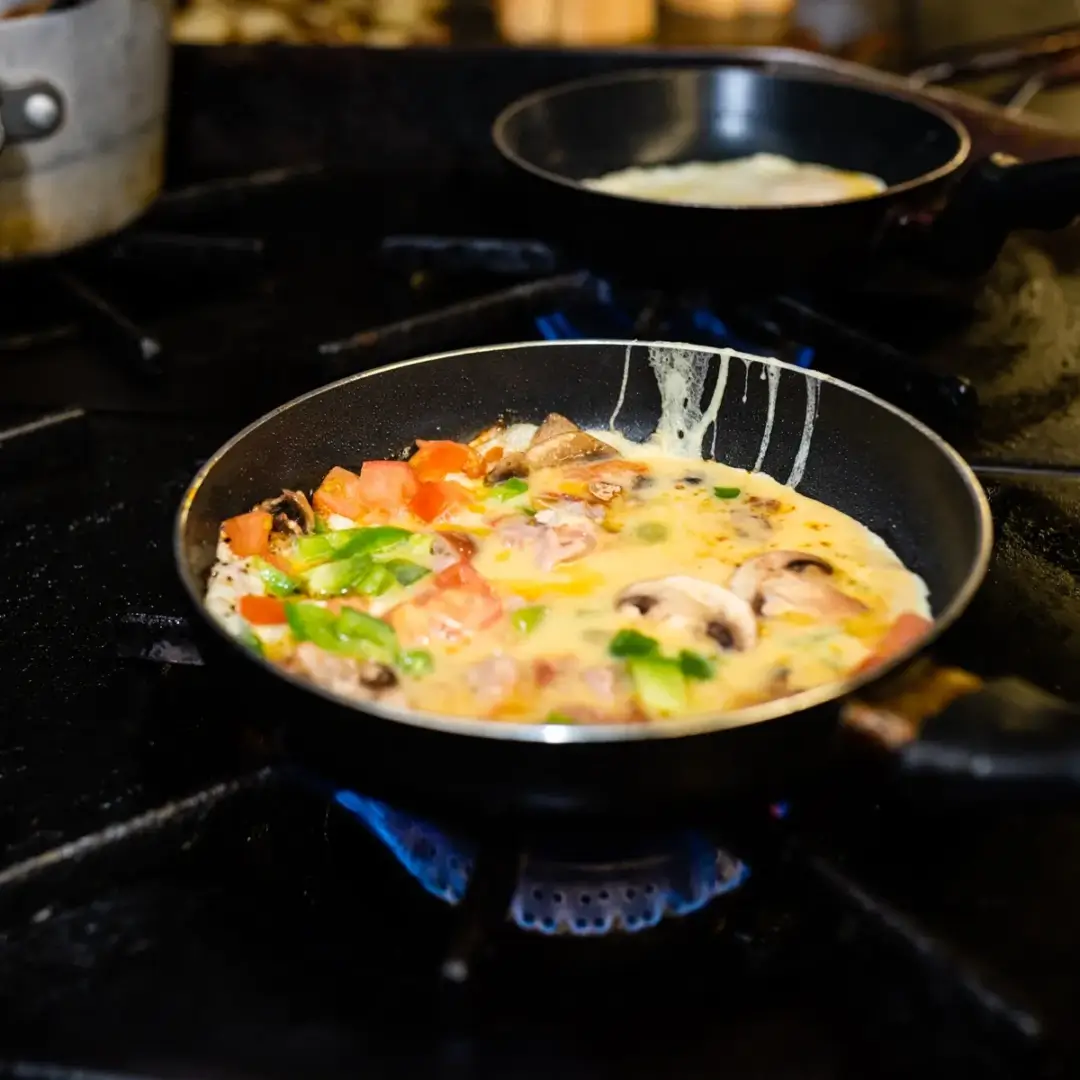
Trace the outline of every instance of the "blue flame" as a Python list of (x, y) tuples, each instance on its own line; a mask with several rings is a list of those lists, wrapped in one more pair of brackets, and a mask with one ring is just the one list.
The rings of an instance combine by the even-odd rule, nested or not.
[[(549, 312), (536, 318), (535, 325), (542, 338), (551, 341), (623, 336), (634, 329), (634, 320), (628, 312), (607, 297), (600, 304), (588, 310), (578, 311), (573, 319), (564, 311)], [(665, 329), (665, 335), (674, 340), (685, 340), (715, 347), (727, 347), (754, 354), (770, 353), (769, 347), (736, 336), (722, 319), (708, 308), (699, 307), (687, 313), (677, 314)], [(814, 349), (806, 345), (789, 344), (784, 351), (784, 358), (805, 369), (813, 365), (815, 354)]]
[(427, 823), (396, 811), (385, 804), (349, 791), (337, 791), (334, 797), (337, 803), (358, 817), (378, 839), (382, 841), (401, 864), (429, 893), (452, 904), (458, 903), (465, 895), (475, 860), (475, 853), (470, 844), (449, 836)]
[[(615, 931), (635, 932), (655, 926), (666, 917), (683, 917), (699, 910), (717, 897), (739, 888), (750, 876), (747, 866), (718, 849), (700, 834), (691, 832), (677, 837), (659, 853), (601, 864), (567, 864), (524, 855), (517, 885), (507, 913), (521, 929), (550, 935), (561, 932), (577, 936), (598, 936)], [(475, 847), (462, 839), (368, 797), (344, 790), (336, 792), (334, 801), (354, 815), (385, 845), (408, 873), (429, 893), (450, 904), (458, 904), (466, 893), (475, 862)]]
[(734, 891), (744, 884), (750, 873), (745, 864), (726, 855), (698, 833), (690, 833), (674, 843), (667, 854), (595, 867), (564, 867), (551, 863), (526, 861), (509, 911), (517, 926), (547, 935), (567, 933), (577, 936), (601, 936), (617, 931), (635, 933), (657, 926), (665, 917), (684, 917), (700, 910), (720, 896)]

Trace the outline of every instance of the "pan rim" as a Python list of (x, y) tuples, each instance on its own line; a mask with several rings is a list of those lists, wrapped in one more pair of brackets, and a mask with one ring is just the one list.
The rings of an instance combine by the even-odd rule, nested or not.
[[(689, 211), (765, 212), (782, 213), (871, 203), (931, 184), (954, 173), (970, 156), (972, 144), (970, 133), (962, 121), (938, 103), (916, 100), (914, 95), (894, 89), (877, 89), (838, 77), (831, 71), (794, 74), (766, 72), (759, 68), (733, 64), (727, 65), (640, 68), (571, 80), (535, 91), (516, 99), (502, 109), (492, 123), (491, 138), (496, 148), (506, 161), (540, 179), (589, 196), (638, 205)], [(927, 113), (951, 128), (957, 139), (957, 149), (948, 161), (934, 169), (870, 195), (808, 203), (750, 206), (666, 202), (639, 196), (613, 194), (586, 187), (583, 183), (539, 167), (526, 160), (508, 145), (504, 129), (516, 115), (539, 100), (574, 92), (582, 88), (648, 80), (657, 76), (720, 71), (740, 71), (790, 83), (824, 83), (872, 96), (889, 98)]]
[(729, 713), (709, 713), (645, 724), (573, 725), (524, 724), (456, 717), (392, 707), (373, 702), (359, 702), (340, 696), (287, 672), (240, 643), (209, 613), (184, 551), (187, 516), (197, 493), (217, 463), (252, 432), (293, 407), (354, 382), (393, 371), (441, 360), (473, 357), (493, 352), (565, 347), (664, 348), (690, 350), (717, 356), (730, 355), (734, 350), (676, 342), (617, 339), (582, 339), (570, 341), (535, 341), (513, 342), (440, 352), (372, 368), (307, 391), (264, 414), (226, 441), (205, 461), (184, 492), (173, 526), (173, 555), (182, 586), (204, 621), (233, 648), (274, 676), (343, 709), (421, 729), (510, 743), (569, 745), (638, 742), (721, 733), (797, 715), (833, 701), (838, 702), (903, 665), (934, 642), (962, 615), (986, 576), (993, 547), (993, 524), (989, 501), (977, 477), (963, 457), (938, 434), (911, 415), (866, 390), (829, 375), (770, 357), (754, 356), (754, 360), (822, 382), (832, 384), (894, 414), (932, 442), (951, 463), (967, 487), (977, 519), (977, 551), (964, 580), (923, 636), (873, 670), (776, 700)]

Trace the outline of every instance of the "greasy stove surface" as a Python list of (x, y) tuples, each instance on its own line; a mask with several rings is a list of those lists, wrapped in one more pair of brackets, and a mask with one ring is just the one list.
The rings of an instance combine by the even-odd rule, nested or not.
[[(490, 955), (463, 987), (439, 981), (439, 966), (463, 928), (457, 910), (423, 890), (372, 830), (288, 775), (260, 773), (258, 750), (222, 739), (224, 710), (264, 708), (210, 667), (118, 659), (117, 636), (128, 614), (182, 614), (168, 535), (177, 500), (196, 467), (227, 436), (282, 399), (350, 372), (427, 351), (548, 336), (633, 336), (639, 331), (754, 347), (858, 379), (924, 413), (973, 457), (1075, 462), (1080, 236), (1015, 240), (980, 288), (904, 280), (859, 296), (729, 301), (705, 296), (661, 312), (566, 268), (548, 267), (545, 281), (491, 269), (491, 250), (465, 272), (409, 245), (381, 257), (380, 240), (391, 233), (526, 236), (537, 229), (487, 181), (371, 178), (311, 170), (274, 182), (170, 197), (126, 244), (53, 268), (7, 276), (0, 322), (2, 517), (8, 558), (0, 594), (0, 1055), (156, 1076), (428, 1075), (474, 1077), (708, 1076), (867, 1077), (966, 1067), (973, 1076), (1033, 1076), (1071, 1049), (1072, 1003), (1080, 989), (1080, 816), (1050, 810), (1005, 813), (885, 804), (854, 792), (837, 804), (795, 808), (775, 841), (787, 857), (753, 862), (750, 883), (696, 912), (635, 935), (557, 940), (488, 919)], [(983, 672), (1013, 671), (1080, 698), (1076, 533), (1080, 494), (1069, 481), (1023, 481), (992, 486), (998, 544), (989, 581), (945, 645), (946, 654)], [(81, 280), (143, 330), (116, 325), (78, 284)], [(149, 375), (147, 337), (160, 345), (161, 377)], [(954, 376), (969, 378), (981, 404), (972, 412)]]

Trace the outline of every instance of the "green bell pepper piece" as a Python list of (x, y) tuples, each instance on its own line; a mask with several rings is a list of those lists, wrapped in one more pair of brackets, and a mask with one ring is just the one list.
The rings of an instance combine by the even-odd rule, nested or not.
[(687, 704), (687, 690), (685, 677), (678, 660), (655, 656), (639, 656), (628, 660), (627, 664), (637, 695), (648, 710), (661, 713), (674, 713), (685, 709)]
[(301, 590), (302, 584), (300, 580), (270, 564), (258, 557), (253, 557), (252, 563), (268, 594), (278, 597), (288, 596)]
[(372, 564), (356, 585), (356, 590), (364, 595), (373, 596), (380, 596), (396, 584), (396, 579), (393, 573), (382, 564)]
[(343, 595), (355, 589), (363, 579), (373, 565), (370, 556), (362, 553), (345, 559), (338, 559), (320, 564), (302, 575), (307, 590), (311, 595), (321, 598)]
[(410, 560), (397, 558), (386, 561), (383, 565), (391, 573), (400, 585), (407, 586), (412, 584), (431, 573), (428, 568)]
[(434, 668), (434, 660), (431, 653), (422, 649), (403, 651), (398, 659), (399, 666), (407, 675), (418, 678), (431, 673)]
[(512, 478), (492, 486), (489, 490), (489, 497), (504, 501), (508, 501), (528, 492), (529, 486), (525, 480), (518, 478)]
[(378, 526), (373, 527), (339, 530), (300, 537), (295, 543), (299, 559), (305, 563), (317, 563), (348, 558), (358, 554), (371, 554), (398, 545), (413, 535), (410, 531), (392, 526)]
[(574, 725), (578, 722), (574, 718), (558, 711), (552, 711), (545, 717), (545, 724), (566, 725)]
[(668, 538), (669, 532), (667, 526), (659, 522), (644, 522), (636, 527), (634, 531), (637, 538), (646, 543), (653, 544), (662, 542)]
[(337, 619), (336, 632), (339, 638), (357, 646), (366, 646), (369, 651), (373, 649), (385, 654), (386, 658), (393, 659), (398, 655), (398, 642), (396, 632), (389, 624), (378, 618), (351, 608), (344, 608)]
[(511, 625), (522, 634), (528, 634), (534, 631), (544, 619), (547, 608), (541, 605), (522, 607), (511, 613), (510, 618)]
[(286, 619), (292, 633), (298, 641), (309, 641), (321, 648), (335, 652), (341, 651), (339, 638), (336, 632), (337, 617), (330, 610), (308, 602), (292, 602), (285, 605)]
[(611, 656), (618, 658), (649, 656), (656, 654), (659, 648), (657, 640), (632, 629), (625, 629), (617, 632), (612, 638), (608, 646), (608, 651)]
[(715, 665), (704, 656), (691, 650), (684, 649), (679, 652), (678, 659), (679, 665), (684, 676), (689, 679), (704, 681), (711, 679), (715, 673)]

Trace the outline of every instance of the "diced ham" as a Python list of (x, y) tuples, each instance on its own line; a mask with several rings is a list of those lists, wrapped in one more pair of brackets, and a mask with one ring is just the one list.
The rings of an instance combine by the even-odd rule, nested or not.
[(519, 663), (509, 656), (495, 655), (471, 665), (466, 671), (466, 679), (472, 693), (487, 705), (494, 705), (502, 702), (514, 692), (520, 675)]

